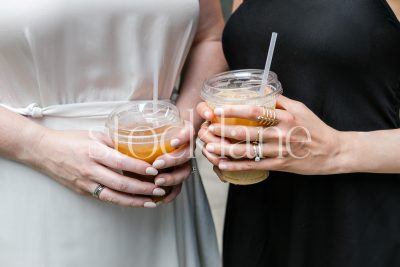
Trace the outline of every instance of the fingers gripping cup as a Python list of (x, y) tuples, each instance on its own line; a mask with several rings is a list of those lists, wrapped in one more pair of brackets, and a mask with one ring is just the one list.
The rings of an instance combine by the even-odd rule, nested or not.
[[(282, 93), (281, 85), (277, 78), (277, 74), (270, 72), (268, 79), (268, 84), (264, 90), (260, 90), (263, 74), (262, 70), (249, 69), (247, 70), (241, 70), (225, 72), (212, 77), (204, 82), (201, 94), (202, 99), (206, 101), (209, 106), (213, 109), (227, 105), (255, 105), (271, 109), (275, 108), (277, 96)], [(249, 171), (227, 171), (219, 170), (223, 179), (233, 184), (244, 185), (257, 183), (266, 179), (270, 175), (268, 171), (253, 170)], [(258, 121), (240, 118), (226, 118), (222, 117), (214, 117), (213, 122), (229, 125), (261, 126)], [(246, 140), (247, 144), (251, 141)], [(235, 140), (230, 141), (235, 142)]]
[[(163, 101), (137, 101), (119, 107), (112, 112), (107, 119), (106, 126), (109, 135), (114, 143), (115, 149), (122, 153), (131, 157), (145, 161), (152, 164), (156, 158), (163, 154), (172, 152), (176, 149), (170, 145), (171, 141), (183, 127), (183, 122), (178, 111), (177, 107), (170, 103)], [(123, 171), (124, 176), (132, 177), (144, 181), (154, 183), (154, 176), (147, 176), (129, 172)], [(161, 187), (166, 191), (166, 195), (161, 197), (157, 196), (152, 196), (153, 201), (158, 202), (165, 198), (171, 191), (171, 187)]]

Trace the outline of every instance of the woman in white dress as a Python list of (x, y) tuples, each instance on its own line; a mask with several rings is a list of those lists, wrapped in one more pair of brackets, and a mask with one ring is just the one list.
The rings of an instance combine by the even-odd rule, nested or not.
[[(174, 86), (182, 69), (183, 73), (177, 105), (185, 119), (189, 119), (190, 111), (199, 100), (199, 92), (203, 79), (225, 68), (216, 56), (221, 55), (220, 37), (223, 25), (219, 2), (215, 0), (84, 0), (36, 0), (27, 2), (18, 0), (8, 3), (0, 9), (0, 180), (2, 187), (0, 206), (0, 266), (8, 267), (133, 266), (137, 267), (218, 266), (219, 260), (214, 230), (207, 200), (199, 177), (193, 177), (185, 182), (178, 197), (183, 182), (191, 172), (189, 157), (183, 157), (173, 162), (165, 157), (152, 166), (142, 161), (129, 158), (113, 150), (110, 139), (101, 132), (106, 117), (115, 107), (132, 100), (151, 99), (154, 73), (158, 74), (160, 99), (171, 99)], [(147, 183), (120, 175), (113, 168), (155, 176), (156, 184)], [(171, 194), (165, 199), (166, 203), (157, 207), (149, 196), (165, 194), (160, 185), (174, 186)], [(158, 170), (176, 165), (173, 172), (158, 175)], [(96, 199), (92, 195), (100, 183), (105, 186)], [(175, 140), (175, 145), (185, 145), (188, 136)], [(195, 116), (193, 127), (198, 128), (201, 120)], [(89, 130), (97, 129), (98, 133), (90, 135)], [(108, 157), (98, 157), (107, 152)]]

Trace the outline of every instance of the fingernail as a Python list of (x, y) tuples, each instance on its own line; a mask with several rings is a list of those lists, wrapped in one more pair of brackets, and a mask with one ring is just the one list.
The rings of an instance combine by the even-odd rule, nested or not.
[(215, 126), (213, 125), (211, 125), (208, 127), (209, 131), (213, 132), (215, 130)]
[(215, 150), (215, 149), (214, 145), (210, 144), (209, 143), (206, 147), (207, 151), (210, 152), (214, 152)]
[(212, 112), (206, 111), (204, 112), (204, 116), (206, 119), (210, 119), (212, 114), (210, 113)]
[(170, 146), (176, 147), (180, 144), (180, 140), (178, 139), (172, 139), (170, 143), (172, 145)]
[(155, 188), (153, 191), (153, 195), (156, 196), (164, 196), (166, 192), (165, 191), (164, 189), (160, 188)]
[(189, 131), (189, 129), (185, 128), (181, 130), (180, 133), (182, 135), (186, 135), (187, 131)]
[(223, 111), (223, 109), (221, 108), (217, 108), (215, 109), (214, 110), (214, 114), (216, 115), (220, 115), (218, 116), (222, 115)]
[(157, 169), (161, 168), (165, 165), (165, 161), (163, 160), (157, 160), (153, 162), (152, 166)]
[(147, 173), (145, 174), (152, 175), (156, 175), (158, 174), (158, 170), (152, 167), (147, 167), (145, 172)]
[(223, 163), (225, 162), (220, 162), (218, 166), (219, 168), (219, 169), (223, 170), (227, 169), (227, 164)]
[(164, 185), (166, 181), (165, 178), (159, 178), (155, 180), (155, 185), (160, 186)]
[(152, 202), (145, 202), (144, 205), (145, 208), (153, 208), (157, 207), (156, 203)]

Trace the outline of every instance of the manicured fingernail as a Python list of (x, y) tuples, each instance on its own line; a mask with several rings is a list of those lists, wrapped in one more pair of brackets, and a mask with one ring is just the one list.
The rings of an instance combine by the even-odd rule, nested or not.
[(170, 146), (176, 147), (180, 144), (180, 140), (178, 139), (172, 139), (170, 143), (172, 145)]
[(156, 175), (158, 174), (158, 170), (152, 167), (147, 167), (145, 172), (147, 173), (145, 174), (152, 175)]
[(223, 163), (225, 162), (220, 162), (218, 166), (219, 168), (219, 169), (223, 170), (227, 169), (227, 164)]
[(213, 132), (215, 130), (215, 126), (213, 125), (211, 125), (208, 127), (209, 131)]
[(164, 185), (166, 181), (165, 178), (157, 178), (155, 181), (155, 185), (160, 186)]
[(164, 189), (160, 188), (155, 188), (153, 191), (153, 195), (156, 196), (164, 196), (166, 192), (165, 191)]
[(145, 202), (144, 205), (145, 208), (153, 208), (157, 207), (156, 203), (152, 202)]
[(223, 111), (223, 109), (221, 108), (218, 108), (214, 109), (214, 114), (219, 116), (222, 115)]
[(165, 161), (163, 160), (157, 160), (153, 162), (152, 166), (157, 169), (161, 168), (165, 165)]
[(186, 135), (189, 130), (190, 129), (185, 128), (180, 131), (180, 135)]
[(207, 111), (204, 112), (204, 116), (206, 119), (210, 119), (212, 115), (211, 112)]
[(207, 144), (206, 148), (208, 152), (214, 152), (215, 150), (215, 149), (214, 145), (210, 144)]

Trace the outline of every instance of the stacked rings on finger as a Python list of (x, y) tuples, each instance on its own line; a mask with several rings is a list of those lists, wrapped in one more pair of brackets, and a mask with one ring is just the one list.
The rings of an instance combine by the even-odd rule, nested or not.
[(262, 142), (263, 138), (263, 127), (259, 127), (257, 131), (258, 142)]
[(263, 126), (268, 127), (277, 125), (279, 122), (279, 121), (276, 117), (276, 113), (274, 109), (266, 108), (264, 106), (263, 111), (263, 115), (257, 117), (258, 122)]
[(93, 192), (92, 195), (97, 198), (99, 198), (101, 193), (105, 187), (104, 185), (100, 184), (99, 183)]
[(255, 157), (254, 158), (255, 161), (258, 162), (261, 160), (262, 156), (262, 152), (261, 143), (259, 143), (255, 142), (254, 144), (253, 142), (253, 148)]
[(203, 122), (201, 126), (209, 127), (208, 126), (210, 125), (210, 121), (207, 121), (207, 120)]

